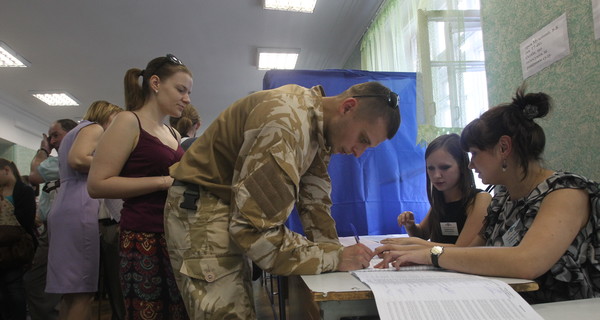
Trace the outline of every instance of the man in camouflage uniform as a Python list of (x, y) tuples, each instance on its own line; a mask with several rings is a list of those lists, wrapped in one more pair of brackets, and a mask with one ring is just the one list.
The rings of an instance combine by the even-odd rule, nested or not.
[[(300, 274), (317, 274), (330, 271), (346, 271), (368, 267), (373, 252), (361, 243), (345, 248), (339, 243), (334, 221), (330, 213), (330, 196), (331, 184), (327, 169), (331, 153), (361, 155), (365, 150), (393, 137), (400, 124), (397, 95), (376, 81), (353, 86), (339, 95), (326, 98), (321, 86), (306, 88), (293, 85), (257, 92), (237, 101), (222, 113), (188, 150), (179, 163), (172, 166), (170, 172), (176, 183), (170, 188), (165, 210), (165, 234), (176, 279), (190, 316), (194, 319), (255, 318), (252, 295), (250, 259), (263, 269), (273, 274), (283, 275)], [(298, 209), (306, 237), (288, 230), (284, 225), (295, 204)]]

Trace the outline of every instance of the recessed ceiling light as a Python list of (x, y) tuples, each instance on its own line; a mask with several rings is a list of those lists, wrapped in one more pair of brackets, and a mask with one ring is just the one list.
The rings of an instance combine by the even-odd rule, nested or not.
[(32, 95), (47, 104), (51, 106), (77, 106), (80, 104), (71, 95), (65, 92), (35, 92), (37, 93), (32, 93)]
[(0, 41), (0, 67), (26, 67), (30, 65), (30, 63), (14, 51), (4, 42)]
[(299, 55), (300, 49), (288, 49), (266, 48), (258, 48), (258, 69), (262, 70), (277, 69), (294, 69)]
[(317, 0), (264, 0), (264, 9), (276, 10), (291, 11), (297, 12), (312, 13), (315, 7)]

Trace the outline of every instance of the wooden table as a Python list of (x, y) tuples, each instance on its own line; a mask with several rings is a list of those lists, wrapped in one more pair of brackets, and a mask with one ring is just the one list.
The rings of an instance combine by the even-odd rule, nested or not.
[[(347, 272), (334, 272), (318, 275), (290, 276), (288, 279), (290, 319), (340, 319), (341, 317), (374, 316), (378, 314), (374, 296), (369, 287)], [(507, 282), (514, 289), (519, 292), (539, 290), (538, 284), (534, 281), (522, 279), (487, 277)]]

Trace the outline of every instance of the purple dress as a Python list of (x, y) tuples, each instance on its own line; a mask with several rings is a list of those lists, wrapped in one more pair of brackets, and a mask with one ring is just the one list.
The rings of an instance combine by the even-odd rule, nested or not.
[(76, 171), (68, 165), (68, 154), (79, 131), (94, 122), (84, 120), (77, 126), (66, 134), (62, 141), (58, 151), (59, 163), (60, 187), (48, 216), (49, 247), (46, 292), (53, 293), (72, 293), (97, 292), (99, 272), (99, 229), (98, 222), (99, 200), (90, 198), (87, 189), (87, 174)]

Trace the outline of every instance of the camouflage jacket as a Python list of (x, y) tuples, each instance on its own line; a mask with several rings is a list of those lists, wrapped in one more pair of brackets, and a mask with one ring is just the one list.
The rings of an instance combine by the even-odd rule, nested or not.
[[(327, 170), (330, 157), (330, 148), (326, 146), (323, 127), (322, 87), (318, 86), (309, 89), (294, 85), (287, 85), (279, 88), (257, 92), (235, 102), (216, 119), (187, 151), (179, 163), (171, 167), (171, 176), (178, 180), (198, 184), (231, 206), (230, 234), (233, 240), (263, 269), (274, 274), (314, 274), (336, 270), (343, 248), (337, 238), (334, 221), (330, 213), (331, 201), (330, 197), (331, 183)], [(290, 231), (284, 224), (296, 204), (307, 237)]]

